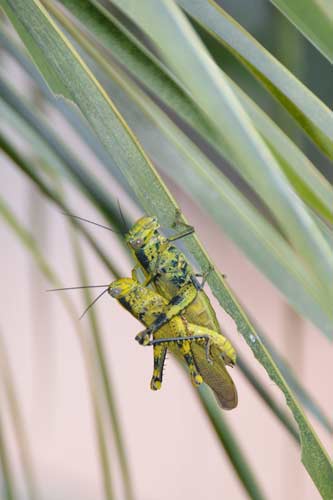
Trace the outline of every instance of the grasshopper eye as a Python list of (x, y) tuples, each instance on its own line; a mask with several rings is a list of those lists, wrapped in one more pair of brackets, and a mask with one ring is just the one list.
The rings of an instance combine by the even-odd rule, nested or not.
[(120, 295), (122, 291), (122, 289), (120, 288), (111, 288), (113, 289), (109, 289), (109, 292), (111, 296), (116, 297)]
[(143, 240), (139, 238), (138, 239), (132, 240), (130, 242), (131, 246), (135, 248), (140, 248), (143, 244)]

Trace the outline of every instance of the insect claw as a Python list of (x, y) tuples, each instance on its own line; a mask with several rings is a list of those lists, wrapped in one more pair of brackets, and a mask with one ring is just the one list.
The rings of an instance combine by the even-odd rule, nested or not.
[(150, 386), (151, 390), (156, 391), (161, 389), (162, 381), (153, 377), (151, 381)]
[(210, 274), (210, 273), (214, 271), (214, 268), (210, 263), (207, 269), (202, 275), (202, 281), (200, 285), (200, 289), (202, 290), (203, 289)]
[(146, 329), (145, 331), (141, 332), (135, 336), (135, 339), (139, 344), (144, 346), (151, 345), (150, 342), (150, 335), (146, 333)]
[(201, 375), (199, 374), (197, 374), (193, 376), (192, 380), (193, 384), (196, 387), (198, 387), (203, 383), (203, 379)]

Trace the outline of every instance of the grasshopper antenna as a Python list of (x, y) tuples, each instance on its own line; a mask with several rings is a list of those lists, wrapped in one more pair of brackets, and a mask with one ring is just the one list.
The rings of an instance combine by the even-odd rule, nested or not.
[(79, 318), (80, 321), (83, 317), (89, 310), (108, 290), (108, 285), (107, 288), (100, 293), (88, 306), (84, 311)]
[(69, 217), (77, 219), (82, 221), (96, 226), (101, 228), (105, 229), (114, 233), (123, 235), (123, 233), (119, 231), (117, 231), (109, 227), (92, 221), (76, 215), (71, 214), (66, 212), (61, 212), (65, 215)]
[(109, 285), (88, 285), (86, 286), (82, 286), (68, 287), (62, 288), (50, 289), (46, 290), (47, 292), (58, 291), (64, 291), (81, 289), (98, 288), (104, 288), (104, 289), (88, 306), (84, 311), (79, 318), (80, 321), (83, 317), (94, 304), (108, 291), (109, 287)]
[(87, 286), (79, 286), (69, 287), (50, 289), (46, 290), (47, 292), (54, 291), (59, 291), (74, 290), (78, 289), (97, 288), (106, 288), (110, 285), (89, 285)]

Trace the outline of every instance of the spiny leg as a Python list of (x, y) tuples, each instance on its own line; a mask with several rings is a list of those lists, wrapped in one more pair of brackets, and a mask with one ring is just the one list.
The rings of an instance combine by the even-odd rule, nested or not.
[(209, 275), (214, 269), (214, 267), (210, 265), (209, 265), (208, 269), (204, 272), (199, 274), (195, 274), (196, 277), (201, 277), (202, 279), (202, 281), (200, 285), (200, 290), (202, 290), (203, 289), (205, 285)]
[[(179, 346), (180, 350), (182, 351), (183, 357), (188, 367), (192, 382), (195, 387), (199, 386), (203, 383), (203, 379), (198, 370), (195, 364), (195, 362), (191, 351), (190, 344), (185, 342), (182, 342)], [(187, 351), (187, 345), (189, 348), (188, 352), (184, 353), (184, 351)]]
[(154, 359), (154, 366), (153, 375), (151, 379), (150, 386), (151, 390), (158, 390), (161, 388), (163, 375), (163, 371), (167, 349), (166, 345), (153, 345)]
[[(200, 285), (200, 289), (203, 289), (204, 286), (211, 271), (212, 272), (214, 269), (214, 267), (210, 265), (209, 266), (208, 270), (203, 273), (195, 273), (195, 277), (199, 277), (203, 278), (202, 282)], [(226, 279), (228, 275), (221, 273), (220, 274), (223, 279)]]
[[(160, 339), (154, 339), (149, 343), (154, 346), (169, 343), (177, 343), (185, 361), (188, 366), (192, 381), (195, 386), (199, 386), (203, 381), (203, 380), (197, 368), (192, 354), (191, 345), (190, 341), (204, 341), (208, 347), (210, 339), (208, 335), (197, 335), (199, 336), (181, 337), (166, 338)], [(210, 358), (206, 348), (207, 361), (211, 362)], [(209, 354), (209, 346), (208, 348), (208, 352)]]
[(154, 345), (154, 346), (163, 344), (168, 343), (177, 342), (177, 344), (182, 342), (185, 343), (189, 341), (195, 341), (200, 343), (200, 341), (204, 341), (205, 343), (206, 358), (208, 363), (212, 364), (213, 363), (212, 359), (210, 355), (211, 339), (210, 335), (206, 334), (200, 335), (192, 335), (184, 337), (184, 336), (179, 337), (156, 339), (150, 341), (148, 345)]
[(174, 221), (171, 226), (171, 227), (175, 228), (180, 225), (186, 228), (182, 231), (172, 236), (168, 237), (168, 241), (171, 242), (185, 237), (194, 233), (195, 231), (193, 226), (189, 225), (181, 220), (181, 211), (178, 209), (176, 209), (175, 217)]
[(179, 348), (188, 367), (192, 382), (195, 387), (197, 387), (202, 384), (203, 380), (202, 376), (199, 373), (194, 360), (191, 349), (191, 345), (190, 342), (186, 341), (178, 341), (177, 339), (177, 344)]

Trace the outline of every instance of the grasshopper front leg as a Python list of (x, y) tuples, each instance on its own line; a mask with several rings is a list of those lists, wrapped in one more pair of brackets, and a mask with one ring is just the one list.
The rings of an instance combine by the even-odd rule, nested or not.
[(181, 313), (190, 305), (191, 305), (203, 288), (209, 275), (213, 269), (211, 266), (205, 273), (201, 275), (203, 279), (200, 284), (193, 274), (187, 283), (179, 289), (178, 293), (171, 299), (165, 309), (146, 330), (139, 333), (135, 338), (139, 343), (145, 345), (148, 343), (151, 336), (164, 325)]
[(181, 220), (182, 215), (180, 210), (176, 209), (175, 217), (174, 221), (171, 226), (171, 227), (176, 228), (180, 226), (184, 227), (183, 231), (181, 231), (172, 236), (168, 237), (169, 242), (178, 240), (183, 238), (194, 233), (195, 231), (194, 227), (186, 223)]
[[(200, 344), (202, 341), (205, 345), (206, 357), (207, 362), (210, 364), (213, 362), (210, 355), (211, 339), (211, 334), (201, 334), (195, 335), (183, 336), (175, 338), (167, 338), (155, 339), (151, 341), (148, 345), (154, 345), (154, 346), (163, 344), (168, 343), (172, 343), (176, 342), (178, 345), (182, 342), (189, 344), (189, 341), (194, 341)], [(194, 325), (188, 325), (193, 329)]]
[[(191, 281), (191, 282), (181, 288), (178, 294), (173, 297), (168, 304), (165, 309), (148, 328), (138, 334), (135, 338), (140, 344), (145, 345), (149, 344), (150, 338), (154, 333), (176, 316), (177, 316), (188, 306), (194, 301), (197, 295), (198, 291), (197, 284)], [(200, 290), (200, 284), (199, 287)]]

